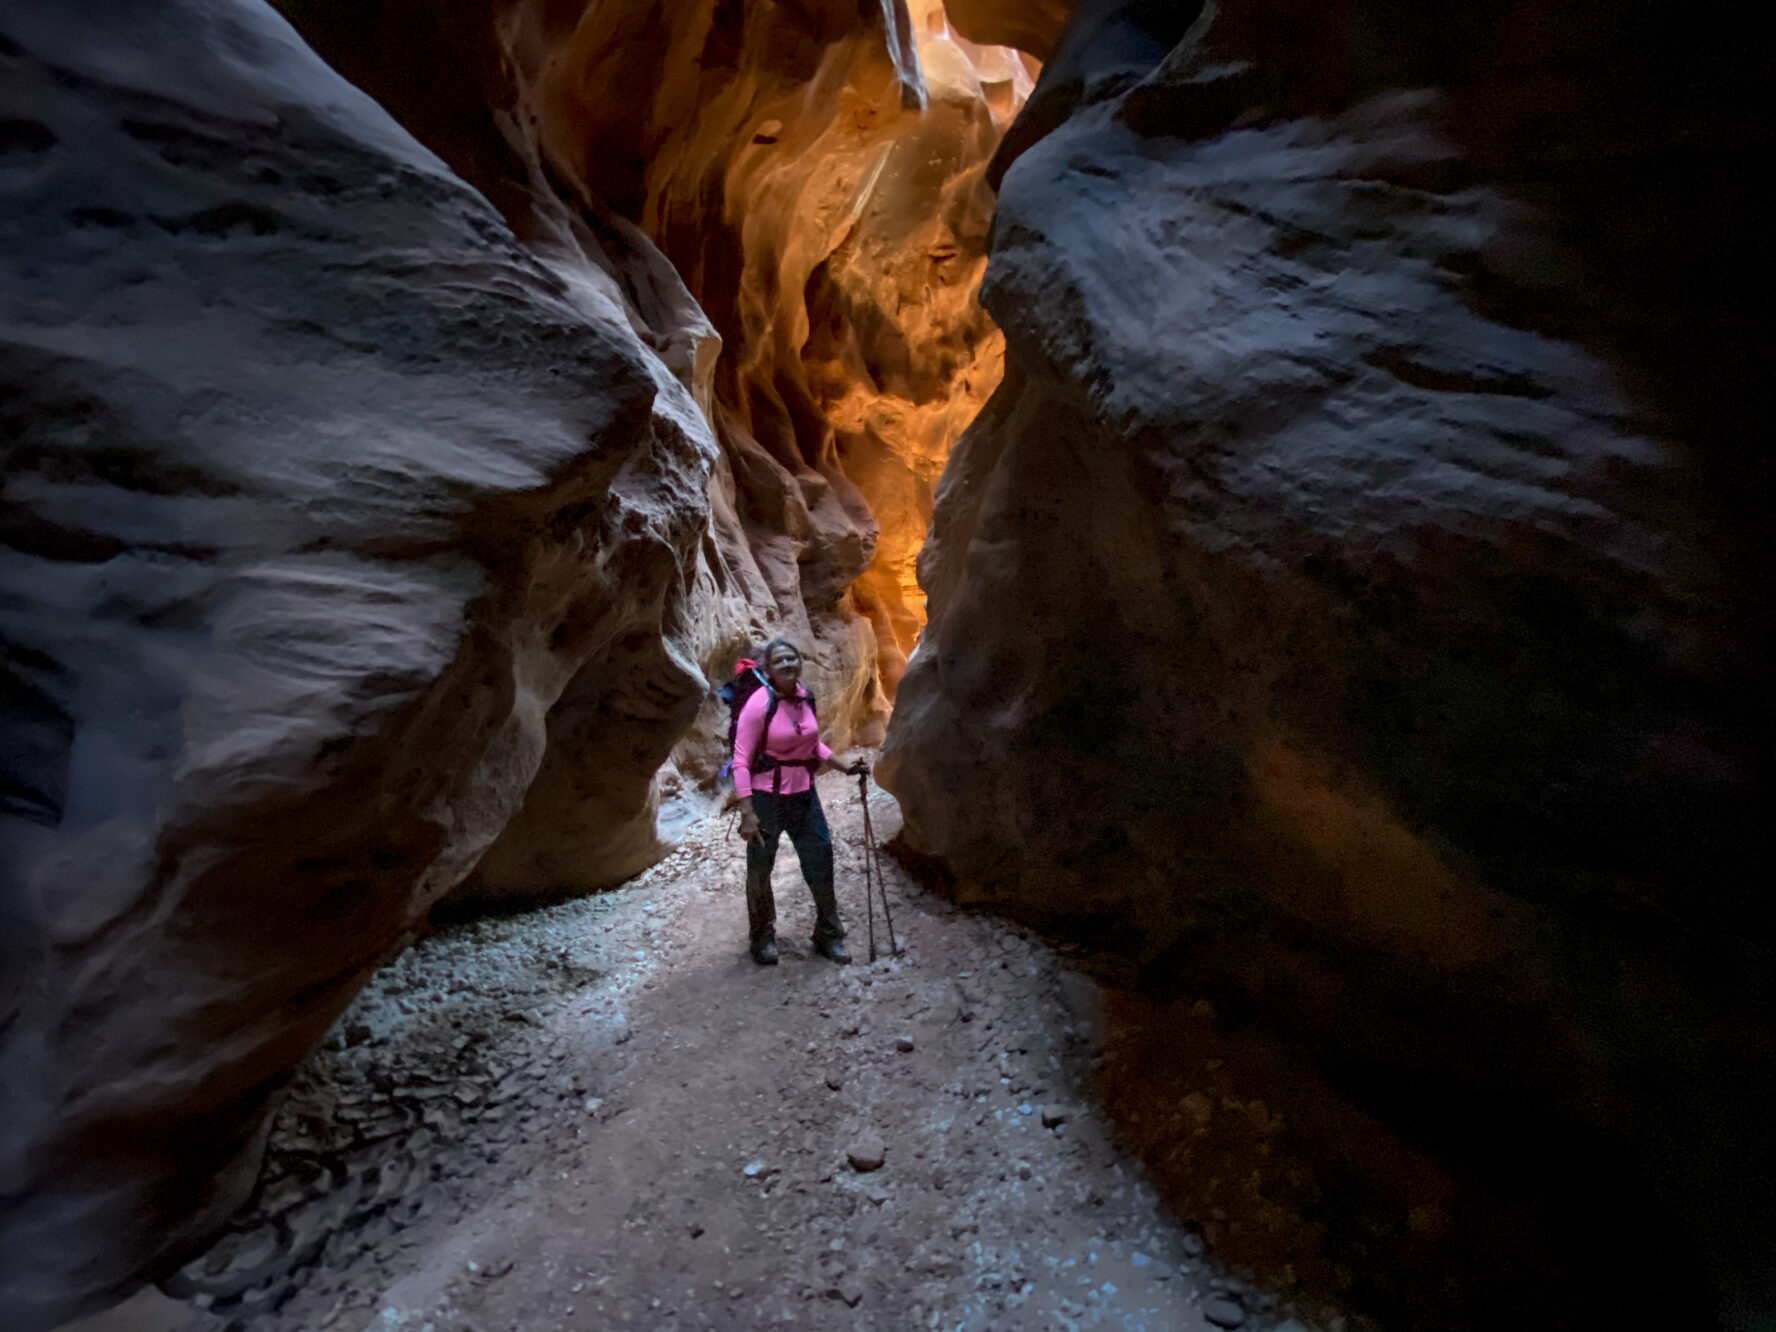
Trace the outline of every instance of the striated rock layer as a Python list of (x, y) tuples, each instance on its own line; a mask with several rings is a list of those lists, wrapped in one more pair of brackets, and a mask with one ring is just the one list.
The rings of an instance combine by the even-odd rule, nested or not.
[(672, 292), (645, 284), (649, 246), (613, 227), (602, 250), (565, 232), (545, 261), (517, 241), (488, 202), (322, 62), (262, 3), (9, 6), (0, 19), (0, 434), (6, 461), (0, 524), (0, 1177), (0, 1326), (29, 1332), (183, 1257), (247, 1195), (274, 1095), (370, 972), (472, 867), (512, 816), (543, 759), (549, 714), (563, 701), (598, 715), (575, 739), (602, 779), (575, 811), (602, 835), (578, 872), (616, 875), (653, 836), (650, 777), (701, 705), (705, 688), (686, 616), (718, 450), (689, 387), (637, 333)]
[[(1766, 393), (1770, 330), (1742, 293), (1767, 275), (1760, 196), (1743, 169), (1772, 146), (1758, 73), (1769, 46), (1719, 20), (1694, 27), (1667, 9), (1471, 3), (1419, 13), (1379, 4), (1228, 0), (1205, 7), (1086, 5), (1060, 41), (994, 170), (1003, 177), (983, 301), (1007, 337), (1005, 382), (949, 460), (920, 570), (932, 621), (902, 685), (881, 771), (906, 810), (909, 849), (942, 859), (961, 899), (998, 907), (1138, 963), (1150, 983), (1191, 986), (1316, 1052), (1357, 1099), (1551, 1189), (1580, 1165), (1548, 1144), (1577, 1143), (1619, 1162), (1613, 1187), (1674, 1218), (1672, 1271), (1699, 1254), (1727, 1326), (1776, 1318), (1776, 1162), (1766, 1116), (1776, 1085), (1769, 809), (1771, 548)], [(1431, 1320), (1484, 1327), (1500, 1310), (1497, 1286)]]

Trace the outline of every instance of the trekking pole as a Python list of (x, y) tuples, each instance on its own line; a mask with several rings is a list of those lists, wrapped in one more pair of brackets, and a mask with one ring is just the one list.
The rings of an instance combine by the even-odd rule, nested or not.
[(863, 816), (865, 836), (865, 853), (867, 859), (874, 862), (876, 887), (880, 894), (886, 928), (888, 933), (890, 951), (893, 956), (898, 956), (902, 953), (892, 923), (884, 876), (881, 869), (878, 847), (874, 835), (868, 800), (867, 773), (860, 776), (860, 787), (863, 797)]
[(860, 785), (860, 796), (863, 806), (866, 834), (864, 861), (866, 908), (868, 920), (868, 940), (869, 959), (872, 964), (876, 959), (876, 951), (874, 927), (874, 899), (871, 883), (871, 858), (869, 854), (869, 833), (867, 791), (867, 774), (859, 772), (858, 776)]

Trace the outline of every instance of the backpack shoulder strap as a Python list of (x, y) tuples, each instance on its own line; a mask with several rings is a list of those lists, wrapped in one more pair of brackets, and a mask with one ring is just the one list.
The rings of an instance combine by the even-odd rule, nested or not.
[(762, 686), (768, 695), (768, 699), (760, 732), (758, 747), (758, 756), (755, 760), (755, 768), (761, 765), (768, 766), (773, 774), (773, 794), (779, 794), (781, 785), (781, 764), (770, 756), (768, 748), (770, 727), (781, 700), (775, 690), (767, 683)]

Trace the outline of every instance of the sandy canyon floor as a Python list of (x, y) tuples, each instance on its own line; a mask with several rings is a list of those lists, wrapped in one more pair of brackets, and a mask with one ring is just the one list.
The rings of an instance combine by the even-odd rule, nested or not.
[[(811, 904), (786, 841), (777, 868), (781, 966), (757, 968), (745, 953), (742, 849), (722, 817), (698, 823), (672, 857), (619, 890), (517, 915), (458, 924), (422, 940), (378, 975), (304, 1069), (276, 1121), (259, 1194), (233, 1233), (169, 1284), (82, 1326), (82, 1332), (198, 1332), (230, 1326), (268, 1332), (547, 1332), (598, 1328), (1175, 1329), (1303, 1327), (1270, 1297), (1218, 1265), (1199, 1235), (1172, 1219), (1091, 1098), (1098, 1006), (1094, 985), (1009, 924), (955, 911), (882, 857), (902, 954), (893, 958), (877, 912), (878, 961), (870, 965), (863, 888), (863, 814), (856, 781), (822, 778), (855, 964), (842, 968), (810, 953)], [(884, 841), (900, 823), (892, 797), (871, 787), (872, 822)]]

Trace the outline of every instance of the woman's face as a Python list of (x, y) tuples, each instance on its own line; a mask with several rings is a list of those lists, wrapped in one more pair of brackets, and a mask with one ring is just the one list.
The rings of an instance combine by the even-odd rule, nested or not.
[(767, 662), (767, 675), (774, 690), (780, 695), (793, 694), (799, 680), (802, 662), (798, 652), (788, 647), (777, 647), (771, 654)]

